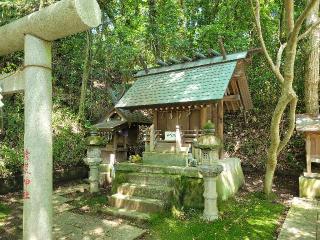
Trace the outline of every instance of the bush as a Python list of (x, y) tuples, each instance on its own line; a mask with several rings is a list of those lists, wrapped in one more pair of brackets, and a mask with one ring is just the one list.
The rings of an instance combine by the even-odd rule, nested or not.
[[(85, 133), (85, 129), (78, 123), (76, 115), (71, 112), (68, 108), (60, 107), (54, 104), (53, 113), (53, 166), (55, 171), (57, 170), (68, 169), (77, 166), (85, 165), (84, 164), (83, 160), (86, 154)], [(18, 175), (22, 174), (23, 158), (23, 124), (24, 126), (23, 116), (22, 99), (16, 98), (20, 101), (13, 101), (7, 105), (4, 128), (4, 134), (1, 138), (0, 153), (0, 177), (5, 177)]]
[(53, 122), (54, 135), (53, 142), (53, 157), (54, 169), (58, 170), (75, 167), (75, 166), (84, 165), (83, 160), (85, 157), (86, 152), (85, 135), (85, 131), (83, 127), (79, 124), (78, 124), (76, 116), (63, 108), (54, 107)]

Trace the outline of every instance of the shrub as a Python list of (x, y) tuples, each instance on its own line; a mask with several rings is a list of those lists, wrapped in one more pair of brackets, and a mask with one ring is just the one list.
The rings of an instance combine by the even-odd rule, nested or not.
[[(85, 129), (78, 123), (76, 115), (71, 112), (68, 108), (60, 107), (54, 104), (53, 113), (53, 164), (54, 170), (68, 169), (77, 166), (84, 165), (83, 159), (84, 159), (86, 153), (85, 134)], [(23, 123), (24, 125), (22, 102), (18, 101), (7, 105), (6, 110), (7, 115), (5, 116), (4, 133), (0, 140), (1, 141), (0, 148), (0, 177), (6, 177), (14, 175), (18, 175), (22, 173), (23, 157)]]

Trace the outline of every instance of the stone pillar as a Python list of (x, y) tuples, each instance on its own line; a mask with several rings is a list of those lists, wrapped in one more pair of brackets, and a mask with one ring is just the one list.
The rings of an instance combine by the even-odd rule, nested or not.
[(153, 123), (150, 127), (150, 152), (154, 152), (155, 144), (155, 131)]
[(101, 153), (101, 146), (103, 145), (103, 141), (102, 137), (96, 135), (98, 134), (95, 131), (91, 132), (91, 136), (87, 138), (87, 158), (84, 159), (84, 162), (88, 165), (90, 170), (89, 172), (90, 192), (90, 193), (94, 193), (99, 192), (99, 184), (100, 176), (99, 171), (100, 163), (102, 162)]
[(205, 202), (204, 201), (204, 206), (203, 219), (207, 221), (213, 221), (217, 219), (218, 219), (217, 194), (216, 188), (216, 184), (217, 176), (223, 171), (223, 167), (220, 165), (202, 165), (199, 170), (203, 177), (204, 181), (204, 194), (203, 194)]
[(182, 142), (180, 128), (178, 124), (176, 127), (176, 153), (180, 153), (182, 145), (181, 140)]
[(194, 148), (199, 150), (200, 153), (198, 162), (200, 162), (199, 170), (203, 177), (204, 183), (204, 208), (203, 219), (210, 221), (216, 220), (218, 217), (217, 199), (216, 182), (217, 178), (223, 170), (223, 166), (218, 164), (219, 155), (219, 151), (222, 145), (220, 139), (214, 136), (214, 125), (209, 121), (204, 128), (204, 135), (200, 136), (194, 144)]
[(24, 64), (25, 96), (25, 109), (24, 107), (25, 119), (24, 150), (24, 186), (23, 197), (24, 201), (23, 212), (23, 240), (40, 240), (44, 239), (48, 240), (52, 240), (52, 142), (52, 122), (51, 118), (52, 110), (52, 81), (51, 58), (51, 43), (40, 39), (31, 35), (25, 35), (25, 60)]

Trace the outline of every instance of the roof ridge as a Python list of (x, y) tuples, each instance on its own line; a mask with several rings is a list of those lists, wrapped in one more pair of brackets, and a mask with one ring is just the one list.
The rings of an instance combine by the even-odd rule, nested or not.
[(147, 73), (145, 70), (141, 70), (136, 73), (134, 77), (137, 78), (144, 76), (146, 76), (167, 72), (169, 72), (181, 70), (203, 66), (215, 64), (219, 64), (226, 63), (232, 61), (236, 61), (240, 59), (243, 59), (247, 57), (248, 53), (247, 51), (243, 51), (245, 52), (240, 52), (229, 54), (228, 54), (226, 59), (223, 59), (223, 56), (209, 57), (210, 58), (201, 59), (195, 60), (197, 61), (186, 62), (165, 66), (149, 68)]

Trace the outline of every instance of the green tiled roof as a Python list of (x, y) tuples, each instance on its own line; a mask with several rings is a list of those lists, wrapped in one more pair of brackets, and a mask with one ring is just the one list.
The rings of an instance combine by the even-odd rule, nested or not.
[(184, 69), (197, 67), (201, 66), (227, 62), (232, 61), (236, 61), (240, 59), (244, 59), (248, 56), (248, 52), (244, 51), (246, 52), (241, 52), (230, 54), (228, 54), (224, 60), (222, 56), (201, 59), (194, 61), (181, 63), (168, 66), (153, 68), (148, 69), (148, 70), (147, 74), (144, 69), (140, 71), (134, 76), (136, 77), (140, 77), (146, 75), (155, 74), (165, 72), (180, 70)]
[[(168, 71), (162, 71), (161, 73), (147, 74), (137, 77), (137, 81), (133, 85), (116, 105), (116, 108), (134, 108), (159, 105), (163, 105), (193, 102), (204, 102), (206, 101), (222, 99), (235, 69), (237, 62), (234, 58), (233, 61), (229, 61), (206, 65), (202, 65), (196, 64), (198, 66)], [(243, 55), (240, 56), (244, 59)]]
[[(107, 130), (111, 130), (111, 131), (122, 126), (126, 124), (126, 126), (132, 124), (149, 125), (153, 124), (152, 123), (151, 119), (143, 114), (142, 112), (138, 111), (134, 111), (132, 112), (128, 110), (120, 109), (115, 110), (113, 107), (112, 109), (102, 121), (94, 125), (93, 126), (93, 127), (101, 130), (103, 129)], [(121, 115), (123, 119), (122, 120), (114, 119), (109, 119), (111, 113), (115, 113), (114, 112)]]
[(112, 120), (108, 121), (104, 121), (100, 123), (93, 125), (93, 128), (102, 129), (107, 129), (112, 130), (128, 122), (126, 121), (115, 120)]
[(127, 122), (131, 124), (131, 123), (146, 124), (152, 124), (152, 123), (151, 119), (142, 113), (143, 112), (138, 111), (134, 111), (132, 112), (128, 110), (121, 109), (117, 109), (117, 111), (119, 111), (127, 121)]

